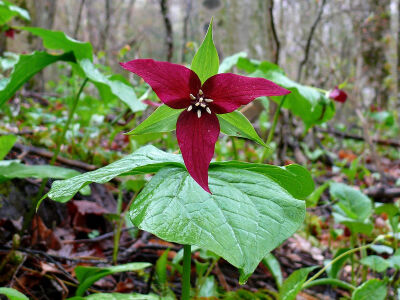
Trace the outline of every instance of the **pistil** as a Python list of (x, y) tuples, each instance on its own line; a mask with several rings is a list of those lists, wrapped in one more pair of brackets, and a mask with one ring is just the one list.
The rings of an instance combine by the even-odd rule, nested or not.
[(192, 100), (192, 104), (187, 108), (187, 111), (190, 111), (194, 108), (192, 107), (196, 107), (198, 108), (196, 112), (198, 118), (201, 118), (203, 108), (209, 114), (211, 114), (212, 113), (210, 107), (208, 107), (208, 104), (213, 102), (213, 99), (205, 98), (204, 93), (201, 89), (200, 89), (197, 94), (197, 96), (196, 96), (192, 94), (189, 95), (191, 100)]

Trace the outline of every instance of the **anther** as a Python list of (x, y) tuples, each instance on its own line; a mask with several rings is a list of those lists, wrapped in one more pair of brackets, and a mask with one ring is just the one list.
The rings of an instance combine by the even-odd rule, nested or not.
[(211, 111), (209, 107), (206, 107), (206, 109), (207, 113), (211, 114)]
[(200, 106), (204, 108), (205, 106), (206, 108), (206, 104), (205, 103), (201, 103)]
[(200, 88), (199, 93), (199, 95), (203, 95), (203, 92)]
[(195, 105), (195, 106), (199, 106), (200, 104), (200, 102), (196, 102)]
[(197, 99), (196, 98), (193, 94), (190, 94), (190, 98), (193, 100)]
[(192, 105), (190, 105), (187, 110), (187, 111), (191, 111), (192, 109)]
[(203, 98), (201, 96), (199, 99), (199, 102), (202, 102), (203, 100)]
[(214, 101), (211, 99), (204, 99), (205, 102), (210, 103)]
[(201, 116), (201, 110), (199, 110), (201, 109), (197, 110), (197, 115), (199, 119)]

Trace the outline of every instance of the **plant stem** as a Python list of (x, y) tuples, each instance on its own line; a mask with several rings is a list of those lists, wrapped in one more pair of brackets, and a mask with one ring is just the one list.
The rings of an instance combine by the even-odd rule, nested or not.
[[(268, 135), (266, 142), (267, 146), (268, 144), (268, 147), (273, 138), (277, 123), (280, 115), (281, 109), (285, 101), (286, 97), (286, 94), (281, 100), (274, 114), (273, 122)], [(269, 156), (271, 148), (265, 148), (261, 159), (259, 163), (263, 163), (265, 159)]]
[(234, 160), (238, 160), (239, 159), (238, 156), (236, 144), (234, 139), (235, 138), (231, 136), (230, 138), (232, 143), (232, 148)]
[(313, 281), (319, 277), (319, 276), (325, 272), (327, 268), (328, 268), (332, 265), (337, 261), (346, 256), (354, 253), (355, 252), (363, 250), (368, 248), (375, 244), (376, 242), (380, 240), (380, 239), (379, 235), (372, 243), (356, 248), (351, 249), (345, 252), (338, 256), (327, 264), (318, 272), (308, 280), (302, 285), (302, 289), (307, 286)]
[(119, 248), (119, 244), (121, 232), (122, 227), (124, 218), (124, 214), (121, 215), (122, 207), (122, 191), (120, 188), (120, 191), (118, 195), (117, 204), (116, 215), (118, 215), (121, 217), (117, 220), (116, 225), (114, 238), (113, 257), (113, 264), (117, 264), (117, 259)]
[(322, 285), (330, 285), (335, 286), (349, 290), (354, 290), (355, 288), (354, 286), (344, 281), (338, 279), (332, 278), (324, 278), (320, 279), (314, 280), (306, 285), (303, 285), (303, 288), (309, 288), (313, 286)]
[(85, 79), (81, 85), (79, 90), (74, 100), (74, 102), (72, 108), (70, 109), (67, 121), (64, 126), (61, 134), (58, 139), (57, 143), (57, 147), (51, 160), (50, 163), (52, 165), (54, 164), (56, 160), (61, 149), (61, 147), (64, 142), (66, 133), (69, 127), (76, 109), (79, 101), (80, 96), (85, 86), (88, 81), (88, 78), (85, 78)]
[[(73, 106), (69, 112), (67, 121), (64, 126), (61, 134), (57, 140), (57, 147), (54, 153), (50, 162), (50, 165), (54, 165), (55, 161), (56, 161), (62, 145), (64, 142), (65, 136), (74, 114), (79, 101), (80, 96), (85, 86), (88, 81), (88, 78), (86, 78), (81, 85), (79, 90), (74, 100)], [(39, 191), (34, 200), (31, 207), (26, 215), (25, 214), (23, 225), (21, 232), (25, 231), (28, 227), (32, 220), (36, 210), (36, 208), (41, 198), (45, 188), (48, 179), (44, 177), (40, 186)]]
[(191, 245), (184, 245), (183, 269), (182, 284), (182, 295), (181, 300), (190, 300), (190, 284), (191, 264)]

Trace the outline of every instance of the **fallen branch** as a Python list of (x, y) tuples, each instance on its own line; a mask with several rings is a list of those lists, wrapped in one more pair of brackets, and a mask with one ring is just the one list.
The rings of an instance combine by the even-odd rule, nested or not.
[(395, 188), (379, 186), (374, 186), (364, 190), (365, 194), (370, 197), (376, 200), (380, 200), (380, 202), (388, 202), (382, 200), (391, 200), (395, 198), (400, 197), (400, 188)]
[[(326, 129), (315, 127), (317, 131), (321, 132), (326, 133), (332, 134), (336, 136), (348, 139), (352, 139), (362, 141), (366, 140), (364, 138), (364, 137), (353, 134), (343, 132), (336, 130), (332, 128)], [(372, 138), (372, 141), (377, 144), (388, 146), (396, 147), (400, 147), (400, 141), (394, 140), (389, 139), (389, 140), (378, 139), (376, 138)]]
[[(29, 153), (38, 155), (47, 158), (51, 159), (54, 155), (53, 152), (40, 148), (32, 146), (27, 146), (17, 143), (13, 146), (13, 150), (18, 150), (26, 155), (27, 154)], [(75, 167), (89, 171), (93, 171), (93, 170), (97, 169), (97, 167), (80, 161), (74, 160), (69, 159), (58, 156), (57, 161), (63, 164)]]

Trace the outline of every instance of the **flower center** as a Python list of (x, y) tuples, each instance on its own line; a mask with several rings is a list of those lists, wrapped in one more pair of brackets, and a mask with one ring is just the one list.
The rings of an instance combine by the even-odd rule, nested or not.
[(191, 105), (187, 108), (187, 112), (188, 111), (194, 110), (197, 114), (198, 118), (200, 118), (202, 114), (202, 112), (206, 111), (207, 113), (211, 114), (211, 111), (208, 105), (213, 102), (213, 100), (205, 97), (205, 96), (202, 90), (200, 89), (197, 94), (196, 96), (192, 94), (189, 95), (191, 100)]

